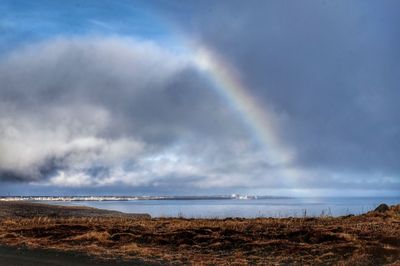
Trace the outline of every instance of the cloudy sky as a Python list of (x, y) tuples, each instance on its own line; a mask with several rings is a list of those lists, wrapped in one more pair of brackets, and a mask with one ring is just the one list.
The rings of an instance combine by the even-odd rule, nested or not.
[(253, 0), (206, 1), (160, 0), (156, 1), (110, 0), (83, 1), (41, 0), (34, 1), (2, 0), (0, 4), (0, 194), (37, 194), (57, 195), (61, 194), (188, 195), (246, 193), (259, 195), (360, 196), (380, 195), (391, 196), (400, 194), (400, 28), (400, 1), (323, 1), (285, 1)]

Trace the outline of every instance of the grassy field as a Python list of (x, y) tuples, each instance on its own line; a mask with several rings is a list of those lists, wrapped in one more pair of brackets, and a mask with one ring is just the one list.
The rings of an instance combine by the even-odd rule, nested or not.
[(17, 215), (0, 217), (0, 245), (22, 247), (35, 249), (51, 249), (60, 251), (81, 252), (97, 258), (129, 260), (160, 264), (196, 264), (200, 265), (219, 264), (235, 264), (239, 265), (250, 264), (343, 265), (380, 265), (387, 264), (400, 265), (400, 204), (382, 212), (372, 212), (359, 216), (307, 218), (216, 219), (197, 219), (163, 218), (151, 219), (145, 216), (101, 216), (73, 217), (66, 215), (56, 216), (50, 217), (42, 214), (22, 217)]

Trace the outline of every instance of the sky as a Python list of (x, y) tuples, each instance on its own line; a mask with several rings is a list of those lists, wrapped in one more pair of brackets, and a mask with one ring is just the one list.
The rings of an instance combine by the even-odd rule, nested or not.
[(373, 1), (339, 0), (335, 1), (237, 0), (209, 1), (157, 0), (142, 1), (124, 0), (69, 1), (53, 0), (0, 0), (0, 195), (208, 195), (237, 193), (259, 195), (308, 196), (398, 196), (400, 192), (400, 52), (400, 1)]

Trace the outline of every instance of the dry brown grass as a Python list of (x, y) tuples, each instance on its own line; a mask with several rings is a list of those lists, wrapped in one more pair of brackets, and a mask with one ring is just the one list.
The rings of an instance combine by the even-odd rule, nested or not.
[(17, 218), (7, 218), (0, 220), (0, 244), (73, 251), (79, 251), (105, 258), (141, 259), (145, 261), (174, 264), (193, 264), (197, 265), (224, 264), (242, 265), (251, 264), (341, 265), (365, 265), (400, 264), (400, 206), (396, 206), (384, 213), (370, 213), (365, 215), (334, 218), (327, 217), (317, 218), (279, 218), (239, 219), (169, 219), (165, 218), (153, 219), (135, 219), (124, 217), (53, 218), (49, 217)]

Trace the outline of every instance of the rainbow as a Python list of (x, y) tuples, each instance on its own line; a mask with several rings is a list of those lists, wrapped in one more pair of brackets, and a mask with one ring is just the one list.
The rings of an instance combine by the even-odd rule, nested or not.
[(193, 48), (193, 60), (196, 66), (202, 71), (219, 94), (236, 110), (255, 138), (264, 148), (266, 158), (270, 164), (279, 165), (285, 165), (291, 162), (293, 158), (293, 152), (284, 145), (283, 145), (278, 136), (277, 129), (275, 125), (274, 118), (270, 113), (263, 111), (267, 107), (262, 108), (260, 103), (253, 97), (249, 93), (249, 91), (240, 80), (240, 75), (227, 63), (220, 57), (208, 49), (203, 46), (198, 46)]

